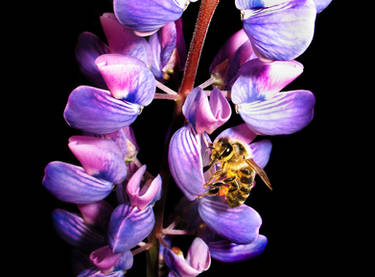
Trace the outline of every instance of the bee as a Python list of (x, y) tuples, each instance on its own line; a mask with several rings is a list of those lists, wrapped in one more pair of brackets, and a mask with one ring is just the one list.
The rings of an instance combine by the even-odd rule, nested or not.
[(204, 185), (205, 188), (209, 188), (207, 192), (198, 197), (200, 198), (206, 196), (217, 196), (215, 195), (225, 196), (225, 199), (230, 208), (237, 207), (244, 203), (249, 196), (250, 192), (254, 185), (255, 174), (258, 174), (265, 184), (272, 190), (270, 182), (266, 174), (261, 167), (260, 168), (250, 156), (251, 151), (248, 145), (241, 141), (236, 139), (232, 139), (228, 137), (222, 137), (208, 147), (211, 149), (210, 160), (209, 164), (202, 169), (205, 173), (215, 165), (216, 170)]

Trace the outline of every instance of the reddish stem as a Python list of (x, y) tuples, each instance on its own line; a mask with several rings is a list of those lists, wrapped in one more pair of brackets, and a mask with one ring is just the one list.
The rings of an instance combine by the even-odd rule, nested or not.
[[(194, 88), (194, 84), (198, 66), (203, 46), (209, 25), (215, 10), (220, 0), (201, 0), (201, 4), (198, 16), (188, 54), (185, 71), (184, 73), (182, 82), (179, 90), (179, 94), (184, 98), (185, 98), (190, 91)], [(184, 102), (184, 99), (181, 101)]]

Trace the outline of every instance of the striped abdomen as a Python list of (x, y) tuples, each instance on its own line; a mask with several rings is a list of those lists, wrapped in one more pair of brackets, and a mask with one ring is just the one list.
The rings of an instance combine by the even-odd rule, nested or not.
[(236, 207), (244, 203), (250, 194), (250, 193), (255, 175), (255, 171), (253, 171), (250, 167), (246, 166), (237, 171), (237, 174), (235, 179), (229, 183), (229, 187), (228, 192), (226, 196), (226, 201), (230, 207)]

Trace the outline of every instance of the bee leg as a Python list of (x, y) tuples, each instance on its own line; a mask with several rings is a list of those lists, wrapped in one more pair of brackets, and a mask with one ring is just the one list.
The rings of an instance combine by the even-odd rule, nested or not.
[(220, 191), (221, 186), (217, 186), (210, 188), (208, 191), (203, 194), (198, 196), (198, 200), (199, 199), (205, 196), (216, 196)]
[(212, 186), (211, 184), (218, 178), (220, 178), (222, 173), (223, 173), (222, 170), (219, 170), (217, 171), (213, 174), (212, 175), (210, 178), (203, 186), (205, 188)]

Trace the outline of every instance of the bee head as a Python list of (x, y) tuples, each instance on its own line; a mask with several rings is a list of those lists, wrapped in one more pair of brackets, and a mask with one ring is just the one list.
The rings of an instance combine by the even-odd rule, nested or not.
[(229, 142), (228, 138), (224, 137), (222, 138), (221, 138), (215, 143), (214, 144), (214, 149), (212, 152), (213, 155), (214, 153), (214, 158), (218, 159), (219, 160), (225, 161), (229, 160), (232, 156), (233, 154), (233, 147), (231, 143)]

